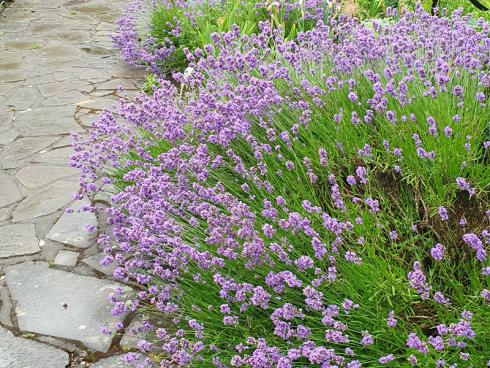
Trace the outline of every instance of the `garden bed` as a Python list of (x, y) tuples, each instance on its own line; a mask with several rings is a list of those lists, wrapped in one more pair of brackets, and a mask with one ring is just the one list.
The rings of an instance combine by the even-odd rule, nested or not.
[[(115, 41), (128, 61), (148, 68), (153, 73), (145, 93), (120, 108), (121, 121), (106, 111), (94, 125), (88, 139), (75, 136), (73, 165), (82, 169), (83, 194), (90, 195), (110, 184), (115, 190), (108, 213), (112, 234), (98, 239), (108, 262), (117, 264), (114, 276), (136, 288), (136, 296), (114, 295), (114, 314), (136, 311), (150, 316), (137, 352), (127, 354), (128, 362), (142, 354), (163, 367), (180, 366), (203, 367), (410, 367), (482, 367), (490, 363), (490, 265), (487, 254), (490, 237), (490, 112), (488, 103), (490, 82), (488, 51), (490, 26), (483, 19), (476, 21), (458, 11), (437, 18), (420, 7), (401, 13), (389, 8), (385, 19), (362, 22), (344, 15), (341, 10), (319, 2), (291, 2), (291, 8), (258, 8), (257, 21), (244, 31), (228, 19), (214, 23), (204, 16), (212, 11), (187, 5), (169, 10), (180, 17), (172, 20), (150, 7), (154, 27), (146, 45), (139, 43), (135, 16), (122, 19)], [(207, 36), (194, 44), (178, 38), (194, 25), (197, 30), (209, 24)], [(291, 19), (303, 21), (301, 28), (293, 31)], [(180, 51), (178, 64), (168, 63)]]

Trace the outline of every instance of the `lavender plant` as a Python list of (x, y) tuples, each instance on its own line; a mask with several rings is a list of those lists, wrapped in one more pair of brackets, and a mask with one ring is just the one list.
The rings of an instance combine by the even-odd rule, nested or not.
[(139, 353), (163, 367), (382, 367), (483, 367), (490, 364), (490, 266), (486, 252), (490, 242), (489, 169), (489, 25), (483, 21), (471, 27), (469, 18), (456, 11), (448, 18), (432, 17), (419, 8), (390, 23), (363, 25), (342, 17), (299, 34), (295, 40), (284, 40), (282, 30), (260, 22), (258, 35), (241, 35), (239, 28), (212, 36), (213, 45), (185, 52), (191, 72), (174, 74), (183, 87), (179, 89), (163, 79), (152, 95), (145, 95), (121, 106), (122, 121), (106, 111), (94, 125), (87, 139), (75, 136), (73, 165), (82, 169), (81, 185), (85, 196), (111, 185), (116, 189), (107, 212), (112, 231), (98, 239), (106, 254), (105, 263), (116, 262), (115, 278), (134, 286), (134, 295), (113, 294), (114, 314), (132, 311), (153, 316), (141, 328), (147, 335), (125, 359), (136, 362)]
[(248, 35), (258, 32), (258, 22), (269, 20), (272, 27), (282, 27), (285, 37), (293, 39), (298, 31), (302, 31), (312, 28), (318, 19), (324, 19), (334, 10), (334, 0), (291, 1), (287, 0), (258, 2), (249, 0), (237, 1), (232, 0), (218, 1), (187, 1), (183, 0), (175, 1), (160, 0), (156, 1), (134, 0), (126, 9), (123, 16), (118, 22), (118, 27), (113, 37), (116, 48), (120, 49), (124, 60), (132, 64), (149, 68), (154, 73), (165, 76), (177, 71), (182, 71), (188, 66), (188, 61), (184, 53), (184, 49), (195, 50), (211, 42), (211, 34), (230, 31), (234, 25), (238, 25), (242, 33)]

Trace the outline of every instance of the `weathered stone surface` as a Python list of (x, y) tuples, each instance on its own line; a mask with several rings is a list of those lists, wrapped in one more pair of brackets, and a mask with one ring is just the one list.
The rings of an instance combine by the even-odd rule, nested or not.
[(92, 365), (92, 368), (131, 368), (131, 365), (123, 361), (123, 355), (119, 355), (117, 356), (113, 356), (108, 358), (102, 359)]
[(82, 200), (74, 202), (70, 207), (73, 212), (65, 212), (46, 236), (49, 239), (80, 248), (87, 248), (94, 243), (96, 235), (96, 231), (89, 232), (88, 227), (92, 227), (96, 229), (97, 225), (97, 219), (95, 214), (81, 209), (83, 205), (87, 206), (91, 203), (85, 199)]
[(3, 279), (0, 282), (0, 324), (4, 326), (13, 327), (13, 324), (11, 318), (11, 312), (13, 307), (8, 290)]
[(90, 127), (94, 121), (96, 121), (99, 115), (98, 114), (88, 113), (82, 113), (84, 114), (79, 114), (77, 117), (80, 122), (81, 125), (85, 127)]
[(37, 154), (32, 160), (33, 163), (40, 163), (54, 165), (59, 165), (64, 166), (68, 165), (70, 157), (73, 153), (73, 149), (70, 147), (62, 148), (44, 152)]
[(41, 250), (39, 247), (35, 232), (35, 228), (33, 224), (15, 224), (11, 225), (0, 226), (0, 258), (10, 257), (24, 255), (35, 254)]
[(8, 208), (1, 208), (0, 211), (0, 221), (4, 221), (4, 220), (8, 219), (11, 210)]
[(19, 222), (53, 213), (61, 209), (69, 203), (73, 199), (73, 195), (79, 190), (79, 183), (60, 180), (47, 187), (31, 193), (21, 202), (13, 212), (12, 222)]
[(62, 266), (69, 266), (71, 267), (76, 265), (79, 254), (80, 253), (72, 251), (64, 250), (60, 250), (57, 254), (54, 260), (54, 264)]
[(59, 138), (55, 137), (30, 137), (28, 138), (22, 138), (18, 139), (7, 147), (7, 148), (0, 156), (0, 166), (5, 169), (14, 168), (19, 166), (19, 161), (23, 160), (36, 153), (48, 147), (55, 142)]
[(86, 69), (82, 72), (81, 73), (79, 77), (81, 80), (94, 81), (103, 81), (108, 80), (110, 79), (110, 75), (102, 70), (90, 68), (91, 69)]
[(26, 110), (29, 108), (37, 101), (38, 97), (36, 89), (31, 86), (26, 86), (14, 90), (13, 92), (6, 102), (6, 105), (15, 107), (16, 110)]
[(66, 352), (44, 344), (34, 341), (14, 336), (10, 331), (0, 326), (0, 368), (37, 368), (41, 367), (52, 368), (65, 368), (69, 362), (69, 356)]
[(61, 167), (38, 165), (40, 166), (28, 166), (24, 167), (18, 171), (15, 175), (18, 181), (26, 187), (30, 189), (34, 189), (60, 179), (72, 176), (76, 176), (80, 173), (77, 169), (69, 167)]
[(51, 60), (62, 59), (66, 60), (75, 59), (79, 59), (81, 54), (80, 48), (68, 44), (60, 43), (59, 44), (53, 43), (52, 45), (48, 46), (42, 48), (42, 54), (46, 60)]
[(25, 79), (26, 77), (26, 73), (20, 72), (10, 71), (6, 71), (8, 72), (0, 72), (0, 82), (4, 83), (11, 82), (21, 81)]
[(108, 281), (79, 275), (50, 268), (46, 262), (27, 262), (6, 267), (6, 282), (13, 300), (16, 302), (16, 314), (20, 331), (29, 332), (79, 341), (92, 350), (105, 352), (109, 349), (112, 337), (101, 333), (100, 328), (103, 324), (112, 327), (123, 317), (114, 317), (110, 315), (111, 304), (108, 300), (108, 296), (118, 284)]
[(136, 89), (136, 87), (134, 83), (127, 79), (117, 78), (108, 81), (99, 85), (97, 85), (97, 90), (117, 90), (120, 86), (124, 89)]
[(4, 207), (16, 202), (23, 198), (17, 186), (10, 176), (6, 173), (0, 171), (0, 207)]
[(12, 128), (7, 131), (4, 131), (0, 133), (0, 145), (7, 145), (14, 141), (19, 135), (19, 133), (16, 129)]
[(113, 275), (114, 270), (117, 266), (113, 263), (107, 266), (100, 265), (100, 261), (105, 257), (101, 254), (97, 254), (92, 256), (82, 259), (82, 262), (93, 268), (98, 271), (105, 274), (106, 275)]
[(50, 97), (67, 93), (68, 92), (83, 90), (83, 87), (87, 87), (88, 83), (84, 81), (79, 81), (73, 80), (75, 81), (59, 82), (55, 82), (43, 84), (39, 85), (39, 90), (44, 97)]
[(134, 317), (130, 324), (126, 330), (120, 342), (120, 346), (127, 349), (133, 349), (137, 348), (137, 344), (139, 340), (145, 339), (147, 333), (141, 329), (144, 321), (148, 319), (148, 318), (144, 316), (139, 315)]
[(107, 99), (88, 97), (88, 98), (84, 100), (77, 103), (77, 106), (93, 110), (102, 110), (107, 108), (110, 109), (115, 102), (113, 99)]
[(64, 134), (68, 134), (72, 132), (78, 132), (82, 131), (79, 125), (74, 121), (73, 116), (76, 109), (72, 106), (43, 106), (21, 114), (20, 113), (15, 125), (19, 130), (33, 136), (40, 136)]

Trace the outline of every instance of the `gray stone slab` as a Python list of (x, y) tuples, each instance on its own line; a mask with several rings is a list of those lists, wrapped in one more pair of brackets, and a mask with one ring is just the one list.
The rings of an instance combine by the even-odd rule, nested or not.
[(97, 90), (117, 90), (120, 86), (124, 89), (136, 89), (136, 88), (135, 84), (131, 81), (127, 79), (119, 78), (115, 78), (101, 84), (97, 85)]
[(84, 90), (90, 84), (86, 81), (82, 81), (72, 80), (74, 81), (56, 82), (48, 83), (40, 85), (39, 89), (42, 95), (46, 98), (67, 93), (68, 92)]
[(126, 349), (136, 349), (138, 341), (145, 339), (146, 335), (147, 335), (147, 331), (143, 331), (141, 328), (145, 320), (149, 319), (144, 316), (139, 315), (135, 316), (126, 330), (120, 342), (120, 346)]
[(11, 319), (11, 312), (13, 307), (8, 290), (3, 279), (0, 282), (0, 324), (4, 326), (13, 327), (13, 323)]
[(63, 208), (72, 200), (74, 195), (79, 189), (79, 183), (60, 180), (45, 188), (33, 192), (26, 197), (17, 207), (13, 212), (12, 222), (19, 222), (53, 213)]
[(65, 368), (69, 363), (69, 355), (65, 352), (59, 349), (38, 342), (15, 336), (9, 331), (0, 326), (0, 368), (38, 368), (43, 367), (48, 368)]
[(86, 264), (96, 270), (109, 276), (113, 275), (114, 270), (116, 267), (115, 263), (109, 264), (111, 265), (105, 266), (101, 265), (100, 262), (104, 257), (104, 255), (102, 254), (98, 254), (82, 259), (82, 262)]
[(11, 143), (19, 136), (19, 132), (16, 129), (12, 128), (10, 130), (4, 131), (0, 133), (0, 145), (7, 145)]
[(54, 264), (56, 265), (63, 266), (68, 266), (72, 267), (76, 265), (79, 254), (80, 253), (72, 251), (64, 250), (60, 250), (57, 254), (54, 260)]
[(6, 173), (0, 171), (0, 207), (4, 207), (14, 203), (22, 199), (22, 195), (17, 186), (11, 177)]
[(51, 229), (46, 236), (46, 238), (66, 244), (81, 248), (87, 248), (94, 244), (96, 236), (96, 231), (90, 232), (86, 229), (90, 226), (97, 228), (97, 219), (96, 214), (81, 210), (82, 205), (90, 205), (90, 202), (85, 199), (74, 202), (69, 208), (74, 212), (65, 212)]
[(112, 305), (107, 299), (118, 284), (105, 280), (75, 274), (50, 268), (46, 262), (27, 262), (6, 267), (6, 282), (12, 298), (16, 303), (15, 313), (18, 321), (19, 329), (24, 332), (31, 332), (50, 336), (79, 341), (91, 350), (104, 352), (108, 350), (111, 344), (112, 336), (105, 335), (100, 332), (100, 327), (104, 325), (113, 328), (117, 322), (121, 321), (123, 316), (113, 317), (110, 312)]
[(2, 221), (7, 220), (10, 215), (11, 209), (9, 208), (1, 208), (0, 211), (0, 221)]
[(119, 356), (114, 356), (107, 358), (102, 359), (95, 363), (90, 367), (94, 368), (130, 368), (133, 366), (123, 361), (123, 356), (125, 355), (117, 355)]
[(39, 187), (60, 179), (72, 176), (77, 176), (79, 173), (78, 169), (69, 167), (60, 167), (40, 165), (38, 166), (27, 166), (20, 169), (15, 175), (16, 178), (21, 184), (30, 189), (35, 189)]
[(117, 101), (113, 99), (105, 98), (106, 99), (95, 97), (88, 97), (88, 98), (84, 100), (77, 103), (77, 107), (78, 106), (82, 108), (86, 108), (92, 110), (103, 110), (107, 108), (107, 109), (112, 110), (112, 106), (113, 104), (117, 104)]
[(59, 60), (61, 59), (66, 61), (70, 60), (79, 59), (81, 55), (81, 51), (78, 47), (60, 42), (59, 44), (53, 44), (42, 48), (41, 55), (47, 60)]
[[(15, 127), (26, 135), (39, 136), (69, 134), (72, 132), (80, 132), (84, 130), (74, 121), (75, 108), (72, 104), (67, 106), (45, 106), (30, 110), (18, 115), (18, 117), (15, 123)], [(73, 102), (79, 99), (75, 99)]]
[(80, 74), (79, 78), (82, 80), (93, 82), (105, 81), (110, 79), (110, 74), (102, 70), (98, 69), (91, 68), (89, 69), (83, 69), (83, 70)]
[(36, 102), (38, 98), (37, 91), (34, 87), (30, 86), (25, 86), (14, 90), (10, 97), (6, 100), (6, 105), (15, 107), (16, 110), (26, 110), (32, 106)]
[(0, 72), (0, 82), (4, 83), (11, 82), (15, 82), (25, 80), (26, 76), (26, 73), (22, 72), (11, 71), (7, 71), (5, 72)]
[(19, 166), (21, 161), (26, 159), (37, 152), (41, 151), (46, 148), (58, 140), (58, 137), (30, 137), (26, 138), (22, 138), (18, 139), (8, 146), (0, 156), (0, 164), (4, 169), (15, 168)]
[(0, 258), (5, 258), (9, 257), (33, 254), (40, 252), (39, 242), (36, 236), (34, 224), (15, 224), (11, 225), (0, 226)]
[(63, 148), (42, 152), (33, 157), (32, 162), (35, 163), (40, 163), (54, 165), (68, 166), (70, 157), (73, 153), (73, 149), (70, 147)]

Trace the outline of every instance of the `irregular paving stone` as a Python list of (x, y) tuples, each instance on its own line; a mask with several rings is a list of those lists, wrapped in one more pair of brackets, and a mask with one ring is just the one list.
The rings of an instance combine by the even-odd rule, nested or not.
[(11, 143), (19, 136), (19, 132), (16, 130), (12, 128), (7, 131), (4, 131), (0, 133), (0, 145), (7, 145)]
[(33, 158), (32, 163), (40, 163), (54, 165), (62, 165), (64, 166), (69, 164), (70, 157), (73, 153), (72, 147), (65, 147), (67, 148), (62, 148), (44, 152), (39, 153)]
[(42, 84), (38, 87), (41, 93), (45, 98), (50, 97), (62, 94), (69, 92), (78, 90), (78, 91), (82, 89), (88, 85), (88, 83), (84, 81), (78, 81), (74, 80), (74, 81), (55, 82), (51, 83)]
[(69, 362), (69, 355), (65, 352), (45, 344), (15, 336), (9, 331), (0, 326), (0, 368), (36, 368), (40, 367), (59, 368), (65, 368)]
[(0, 324), (9, 327), (14, 327), (11, 319), (11, 311), (13, 307), (8, 290), (3, 279), (0, 283)]
[(102, 254), (98, 254), (82, 259), (82, 262), (93, 268), (98, 271), (105, 274), (106, 275), (113, 275), (114, 270), (116, 267), (115, 263), (109, 264), (111, 265), (105, 266), (101, 265), (100, 262), (104, 257)]
[(45, 188), (33, 192), (26, 197), (17, 207), (13, 212), (12, 222), (19, 222), (53, 213), (61, 209), (69, 203), (73, 199), (73, 195), (79, 190), (79, 183), (60, 180)]
[(1, 208), (0, 211), (0, 221), (4, 221), (4, 220), (8, 219), (11, 210), (8, 208)]
[(123, 356), (125, 355), (119, 355), (117, 356), (113, 356), (108, 358), (102, 359), (92, 365), (91, 368), (130, 368), (133, 366), (123, 361)]
[(41, 166), (26, 166), (19, 170), (15, 175), (18, 181), (26, 187), (30, 189), (34, 189), (46, 184), (66, 177), (78, 175), (79, 173), (78, 169), (69, 167)]
[(78, 30), (66, 30), (68, 31), (51, 32), (47, 32), (46, 36), (49, 40), (49, 38), (63, 41), (67, 41), (73, 43), (84, 43), (89, 41), (91, 37), (89, 33), (84, 31)]
[(105, 325), (112, 329), (124, 316), (114, 317), (110, 314), (111, 306), (108, 298), (118, 284), (105, 280), (75, 274), (50, 268), (46, 262), (28, 262), (6, 267), (6, 282), (13, 300), (17, 303), (15, 311), (20, 331), (31, 332), (51, 336), (79, 341), (91, 350), (104, 352), (108, 350), (111, 344), (112, 337), (100, 333), (100, 327)]
[(22, 195), (19, 190), (16, 184), (8, 174), (4, 172), (0, 172), (0, 207), (4, 207), (16, 202), (22, 199)]
[(22, 138), (18, 139), (9, 146), (0, 156), (0, 164), (4, 169), (15, 168), (19, 166), (19, 161), (23, 160), (36, 153), (40, 151), (54, 143), (59, 138), (55, 137), (34, 137), (30, 138)]
[(84, 350), (83, 350), (76, 345), (71, 343), (66, 342), (66, 341), (48, 336), (36, 336), (36, 341), (37, 341), (51, 345), (72, 353), (74, 352), (78, 355), (85, 353)]
[(43, 47), (41, 53), (45, 58), (50, 60), (57, 59), (63, 59), (67, 60), (74, 59), (79, 59), (81, 54), (80, 48), (64, 43), (60, 43), (58, 44), (53, 44), (49, 46)]
[(35, 229), (34, 224), (15, 224), (11, 225), (7, 225), (0, 227), (0, 258), (10, 257), (24, 255), (34, 254), (40, 251), (38, 239), (35, 234)]
[(72, 251), (64, 250), (60, 250), (56, 256), (54, 260), (54, 264), (62, 266), (69, 266), (71, 267), (76, 265), (79, 254), (80, 253)]
[(148, 320), (148, 318), (140, 315), (135, 316), (126, 330), (120, 342), (120, 346), (127, 349), (136, 349), (138, 341), (146, 338), (147, 332), (141, 330), (144, 321)]
[(5, 72), (1, 72), (0, 75), (0, 82), (5, 83), (9, 82), (13, 82), (25, 80), (26, 76), (26, 73), (20, 72), (10, 71), (12, 72), (9, 71)]
[(92, 123), (96, 121), (99, 115), (98, 114), (90, 113), (82, 113), (84, 114), (80, 114), (77, 116), (78, 120), (82, 126), (87, 127), (93, 126), (92, 125)]
[(40, 136), (64, 134), (69, 134), (72, 132), (79, 132), (84, 130), (75, 122), (73, 117), (75, 110), (73, 106), (43, 106), (26, 112), (20, 113), (15, 123), (15, 126), (26, 134), (33, 136)]
[(65, 136), (62, 138), (52, 146), (54, 148), (58, 148), (71, 146), (72, 142), (72, 140), (71, 136)]
[(10, 106), (14, 106), (18, 110), (26, 110), (30, 107), (37, 101), (38, 97), (36, 89), (31, 86), (27, 86), (16, 89), (6, 101), (6, 105)]
[(86, 69), (82, 72), (81, 73), (79, 77), (81, 80), (92, 81), (90, 82), (97, 81), (103, 81), (108, 80), (110, 79), (110, 75), (106, 72), (102, 70), (90, 68), (91, 69)]
[(135, 84), (131, 81), (127, 79), (123, 79), (117, 78), (108, 81), (97, 86), (97, 90), (115, 90), (121, 87), (124, 89), (136, 89), (136, 88)]
[(77, 106), (93, 110), (103, 110), (107, 108), (111, 108), (114, 103), (115, 105), (116, 101), (112, 99), (110, 99), (92, 98), (90, 97), (86, 99), (77, 103)]
[[(79, 91), (71, 91), (70, 93), (66, 93), (61, 95), (51, 97), (47, 99), (40, 101), (40, 105), (44, 107), (52, 107), (59, 108), (65, 106), (72, 106), (78, 102), (86, 98), (86, 94)], [(74, 130), (79, 130), (79, 128), (74, 128)], [(64, 125), (66, 126), (67, 124), (65, 121)], [(57, 125), (53, 124), (51, 125)], [(72, 119), (73, 121), (73, 116)], [(40, 135), (42, 134), (37, 134)]]
[(58, 221), (51, 229), (46, 236), (46, 238), (66, 244), (81, 248), (88, 248), (95, 242), (96, 232), (89, 232), (87, 227), (97, 228), (97, 219), (96, 214), (81, 210), (82, 206), (89, 206), (90, 202), (86, 199), (74, 202), (70, 207), (74, 212), (65, 212)]

